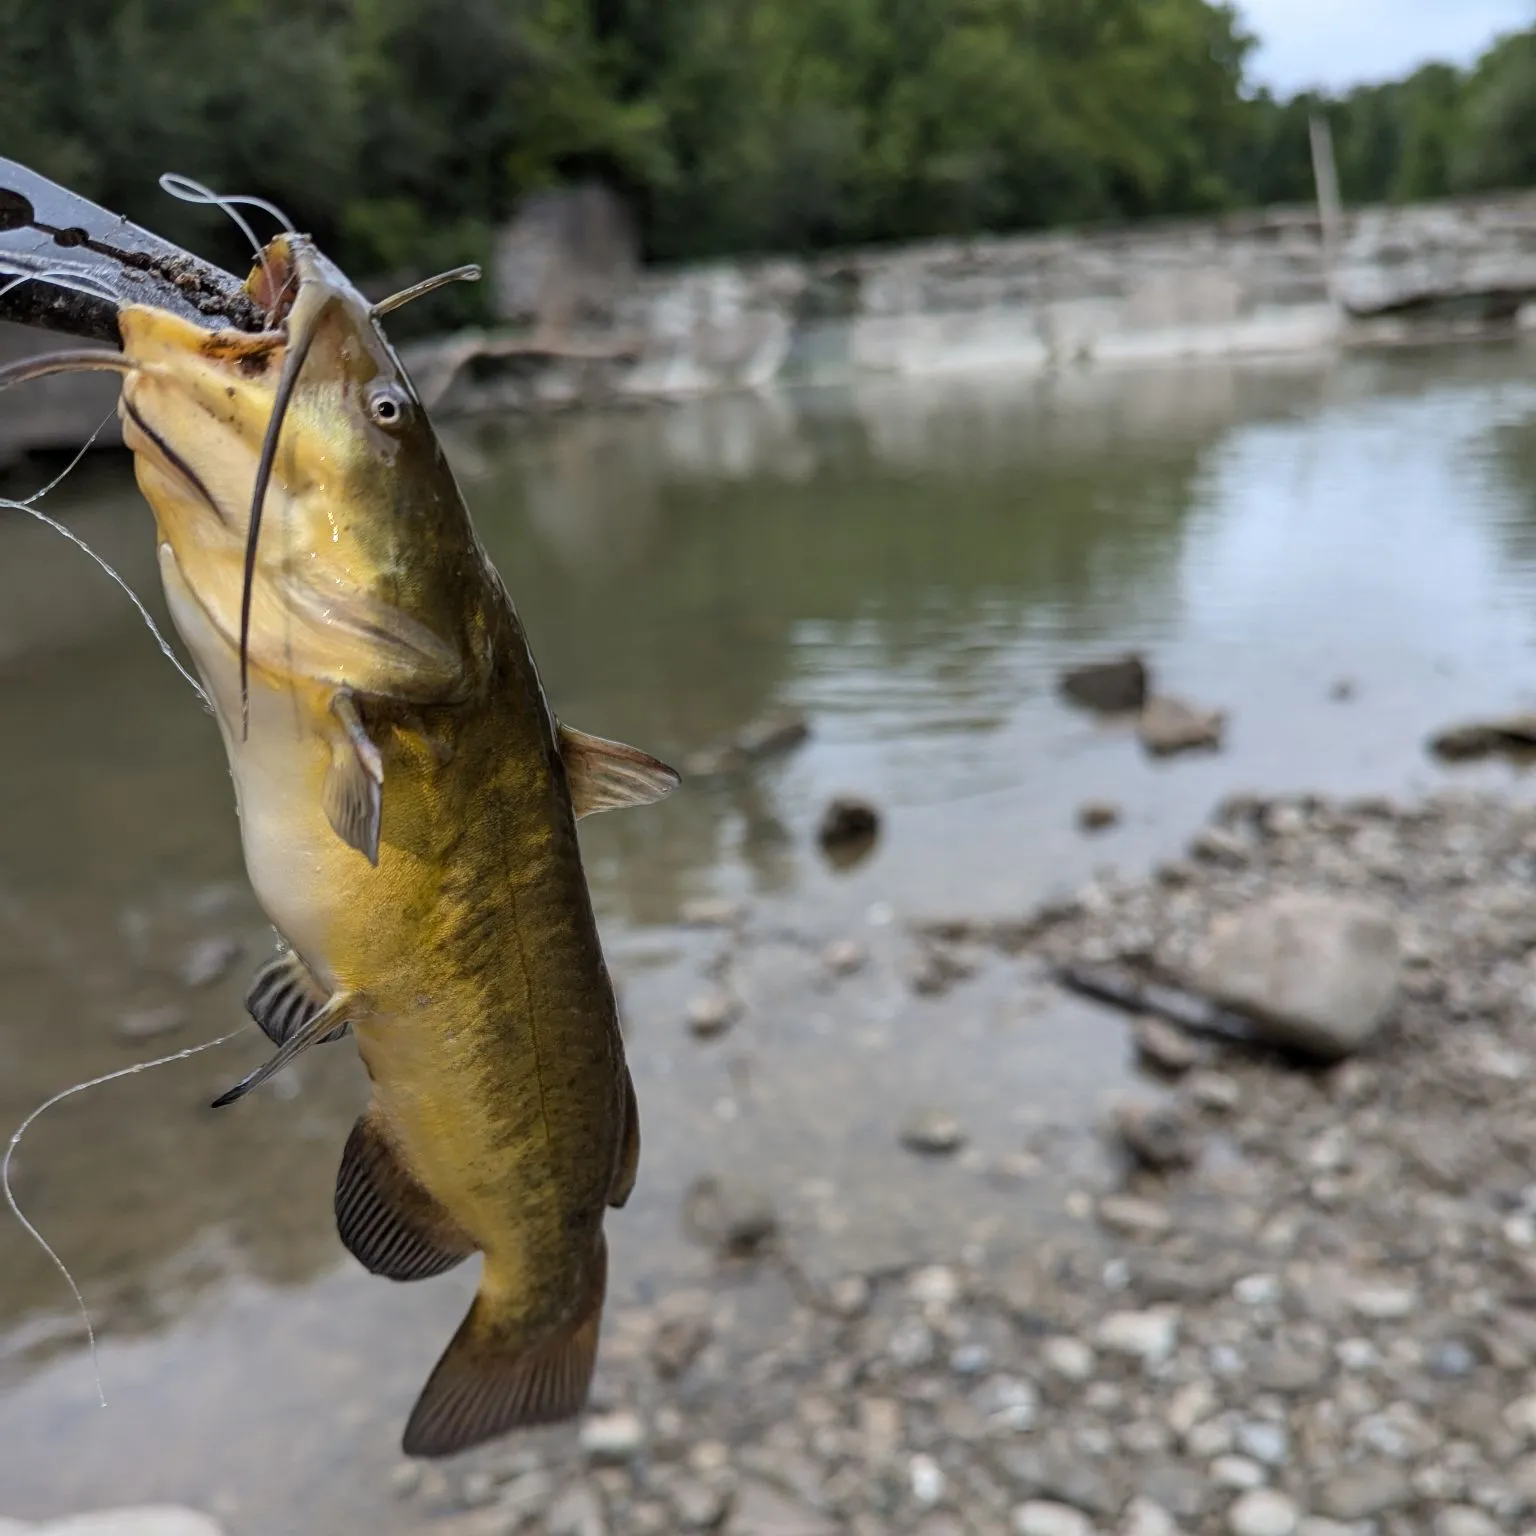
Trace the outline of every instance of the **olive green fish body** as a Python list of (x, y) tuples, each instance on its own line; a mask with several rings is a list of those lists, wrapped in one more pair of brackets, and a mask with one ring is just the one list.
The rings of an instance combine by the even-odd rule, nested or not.
[[(156, 519), (166, 599), (217, 713), (235, 784), (244, 854), (256, 897), (291, 949), (257, 974), (249, 1005), (278, 1052), (222, 1101), (235, 1098), (312, 1044), (350, 1030), (372, 1082), (372, 1103), (349, 1138), (336, 1188), (341, 1239), (372, 1272), (406, 1280), (437, 1274), (478, 1250), (485, 1258), (476, 1302), (424, 1389), (404, 1437), (407, 1451), (444, 1455), (515, 1426), (570, 1416), (586, 1399), (606, 1281), (603, 1210), (627, 1199), (638, 1154), (638, 1126), (617, 1017), (577, 843), (578, 816), (661, 798), (677, 776), (644, 753), (565, 728), (551, 713), (512, 602), (482, 551), (430, 425), (359, 296), (306, 246), (278, 243), (276, 273), (291, 301), (287, 333), (263, 338), (202, 331), (154, 311), (124, 311), (124, 431)], [(271, 458), (242, 658), (242, 578), (257, 450)], [(287, 388), (288, 413), (273, 450), (268, 419)]]

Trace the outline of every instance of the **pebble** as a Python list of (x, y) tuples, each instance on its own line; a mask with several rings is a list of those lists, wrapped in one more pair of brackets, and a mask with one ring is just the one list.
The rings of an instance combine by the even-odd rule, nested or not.
[(693, 1530), (705, 1530), (714, 1528), (722, 1522), (730, 1507), (729, 1497), (723, 1488), (697, 1478), (684, 1478), (675, 1483), (671, 1490), (672, 1502), (682, 1528)]
[(821, 962), (825, 969), (833, 975), (844, 976), (856, 973), (868, 963), (869, 955), (867, 947), (856, 939), (844, 938), (830, 942), (821, 952)]
[(230, 937), (216, 937), (202, 940), (191, 946), (184, 956), (178, 968), (178, 978), (189, 988), (209, 987), (224, 977), (241, 954), (242, 945)]
[(1125, 1195), (1113, 1195), (1102, 1198), (1098, 1205), (1098, 1219), (1107, 1229), (1128, 1237), (1151, 1240), (1166, 1235), (1172, 1227), (1172, 1220), (1166, 1208), (1152, 1201)]
[(1433, 1536), (1501, 1536), (1501, 1527), (1492, 1517), (1482, 1510), (1473, 1506), (1459, 1505), (1444, 1508), (1436, 1514), (1433, 1526)]
[(1069, 1336), (1054, 1336), (1045, 1340), (1041, 1347), (1041, 1360), (1048, 1371), (1069, 1381), (1081, 1383), (1091, 1379), (1096, 1366), (1096, 1357), (1092, 1348), (1079, 1339)]
[(919, 1109), (910, 1114), (901, 1127), (899, 1135), (902, 1146), (916, 1153), (935, 1156), (952, 1154), (964, 1144), (966, 1138), (960, 1123), (953, 1115), (939, 1109)]
[(1511, 1401), (1504, 1410), (1504, 1421), (1513, 1432), (1528, 1441), (1536, 1440), (1536, 1394), (1530, 1394)]
[(186, 1012), (175, 1005), (165, 1005), (132, 1011), (121, 1016), (116, 1022), (115, 1029), (118, 1036), (127, 1042), (137, 1042), (156, 1038), (180, 1031), (188, 1021)]
[(1236, 1429), (1236, 1443), (1244, 1454), (1268, 1466), (1281, 1466), (1287, 1461), (1288, 1443), (1285, 1425), (1263, 1420), (1249, 1420), (1239, 1424)]
[(406, 1461), (395, 1465), (390, 1476), (390, 1489), (395, 1496), (402, 1499), (412, 1497), (421, 1485), (423, 1474), (423, 1467), (418, 1462)]
[(947, 1480), (938, 1463), (930, 1455), (918, 1454), (911, 1459), (908, 1470), (909, 1484), (913, 1499), (920, 1507), (931, 1508), (942, 1500), (946, 1492)]
[(778, 1232), (778, 1218), (770, 1196), (763, 1190), (750, 1185), (707, 1177), (696, 1180), (685, 1199), (684, 1216), (686, 1226), (695, 1238), (712, 1246), (719, 1255), (730, 1258), (748, 1258), (759, 1254), (773, 1242)]
[(1352, 1310), (1360, 1317), (1373, 1321), (1399, 1321), (1413, 1314), (1419, 1299), (1413, 1288), (1382, 1284), (1357, 1287), (1350, 1295), (1349, 1299)]
[(622, 1463), (633, 1459), (645, 1444), (645, 1428), (638, 1415), (626, 1410), (589, 1416), (582, 1425), (580, 1433), (580, 1447), (592, 1460), (603, 1463)]
[(1147, 1364), (1158, 1364), (1170, 1357), (1177, 1345), (1179, 1327), (1178, 1314), (1170, 1309), (1161, 1308), (1140, 1312), (1121, 1311), (1108, 1314), (1101, 1322), (1095, 1334), (1095, 1341), (1098, 1347), (1111, 1353), (1135, 1357)]
[(1144, 705), (1138, 723), (1138, 736), (1145, 750), (1152, 756), (1166, 756), (1194, 750), (1216, 750), (1221, 745), (1225, 721), (1224, 712), (1205, 712), (1181, 700), (1170, 697), (1153, 697)]
[(1197, 1161), (1200, 1149), (1200, 1138), (1195, 1126), (1179, 1104), (1165, 1100), (1137, 1097), (1120, 1101), (1115, 1108), (1112, 1119), (1113, 1129), (1122, 1145), (1138, 1163), (1155, 1171), (1186, 1167)]
[(1192, 1102), (1202, 1108), (1215, 1113), (1230, 1113), (1239, 1107), (1242, 1096), (1241, 1089), (1236, 1080), (1228, 1074), (1212, 1071), (1200, 1071), (1191, 1074), (1184, 1083), (1183, 1090)]
[(602, 1503), (597, 1491), (585, 1483), (579, 1483), (568, 1488), (553, 1501), (547, 1513), (544, 1524), (546, 1536), (605, 1536), (606, 1524)]
[(1082, 830), (1091, 831), (1105, 830), (1116, 825), (1121, 819), (1121, 808), (1113, 802), (1101, 800), (1091, 800), (1079, 805), (1076, 815), (1077, 824)]
[(1069, 1505), (1043, 1500), (1031, 1500), (1019, 1506), (1013, 1511), (1011, 1523), (1014, 1536), (1095, 1536), (1094, 1526), (1086, 1515)]
[(1323, 1481), (1318, 1490), (1315, 1502), (1321, 1513), (1346, 1521), (1366, 1519), (1409, 1502), (1413, 1495), (1409, 1479), (1401, 1469), (1387, 1461), (1353, 1465)]
[(814, 1509), (765, 1482), (754, 1478), (743, 1480), (736, 1496), (731, 1515), (730, 1536), (836, 1536), (835, 1527)]
[(1007, 1375), (998, 1375), (991, 1378), (978, 1389), (973, 1399), (974, 1405), (993, 1422), (1018, 1431), (1029, 1430), (1034, 1424), (1038, 1414), (1039, 1396), (1031, 1382)]
[(944, 1310), (953, 1306), (960, 1297), (961, 1291), (959, 1276), (952, 1267), (940, 1265), (930, 1265), (918, 1270), (908, 1282), (908, 1295), (926, 1308)]
[(1280, 1300), (1282, 1293), (1282, 1284), (1277, 1276), (1265, 1273), (1254, 1273), (1241, 1278), (1233, 1285), (1233, 1296), (1247, 1307), (1272, 1306)]
[(1136, 1496), (1127, 1506), (1120, 1529), (1120, 1536), (1181, 1536), (1173, 1515), (1159, 1504), (1143, 1496)]
[(1255, 1489), (1241, 1495), (1227, 1513), (1227, 1527), (1232, 1536), (1294, 1536), (1300, 1519), (1300, 1512), (1296, 1504), (1284, 1494), (1270, 1489)]
[(695, 1036), (702, 1039), (713, 1038), (723, 1033), (739, 1018), (741, 1010), (738, 1001), (724, 990), (716, 989), (695, 997), (689, 1002), (686, 1015), (688, 1027)]
[(1259, 1463), (1244, 1456), (1225, 1455), (1215, 1458), (1210, 1467), (1210, 1476), (1213, 1483), (1220, 1487), (1237, 1490), (1248, 1490), (1262, 1487), (1267, 1481), (1267, 1474)]
[(651, 1359), (663, 1380), (673, 1380), (683, 1375), (710, 1341), (713, 1331), (712, 1324), (708, 1316), (691, 1314), (666, 1319), (659, 1324), (651, 1346)]
[(1138, 1054), (1145, 1063), (1171, 1077), (1181, 1076), (1200, 1064), (1206, 1054), (1200, 1042), (1168, 1021), (1150, 1015), (1136, 1018), (1132, 1027), (1133, 1038)]
[(880, 825), (880, 813), (870, 801), (851, 796), (841, 796), (832, 800), (826, 808), (818, 825), (817, 837), (822, 848), (830, 853), (859, 846), (870, 841), (877, 835)]

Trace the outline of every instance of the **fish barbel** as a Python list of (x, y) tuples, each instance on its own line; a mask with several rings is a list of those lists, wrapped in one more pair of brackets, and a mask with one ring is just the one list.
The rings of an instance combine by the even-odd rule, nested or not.
[(277, 1052), (219, 1103), (231, 1101), (315, 1043), (352, 1032), (373, 1093), (348, 1140), (335, 1187), (341, 1241), (370, 1272), (399, 1280), (425, 1279), (481, 1252), (483, 1269), (472, 1307), (423, 1388), (402, 1438), (408, 1455), (446, 1455), (519, 1427), (571, 1418), (586, 1403), (606, 1288), (605, 1209), (624, 1205), (635, 1180), (640, 1138), (635, 1100), (577, 841), (579, 816), (660, 799), (678, 783), (673, 770), (639, 750), (570, 730), (551, 713), (513, 603), (480, 544), (429, 420), (366, 299), (305, 237), (282, 235), (267, 246), (246, 287), (269, 317), (266, 330), (208, 329), (161, 307), (127, 304), (117, 312), (122, 357), (94, 355), (124, 373), (119, 411), (141, 489), (154, 512), (164, 594), (218, 717), (234, 780), (245, 860), (256, 896), (288, 948), (256, 975), (247, 1004)]

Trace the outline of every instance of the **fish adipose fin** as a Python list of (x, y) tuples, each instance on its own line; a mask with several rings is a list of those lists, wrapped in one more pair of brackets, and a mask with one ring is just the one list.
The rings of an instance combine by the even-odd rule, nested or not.
[[(257, 972), (246, 995), (245, 1006), (272, 1044), (279, 1046), (324, 1008), (330, 998), (297, 954), (290, 951), (280, 954)], [(338, 1040), (347, 1034), (350, 1025), (343, 1023), (320, 1043)]]
[(290, 1034), (270, 1059), (213, 1102), (213, 1108), (222, 1107), (238, 1100), (284, 1068), (310, 1047), (331, 1036), (332, 1032), (348, 1022), (357, 1005), (356, 995), (348, 991), (337, 994), (305, 1023)]
[(603, 811), (655, 803), (670, 793), (681, 782), (678, 773), (660, 760), (633, 747), (580, 732), (562, 724), (558, 728), (558, 739), (577, 818)]
[(600, 1232), (586, 1296), (574, 1316), (553, 1336), (531, 1348), (525, 1347), (516, 1318), (504, 1319), (497, 1304), (483, 1288), (422, 1391), (405, 1429), (402, 1447), (407, 1456), (445, 1457), (519, 1428), (559, 1422), (576, 1416), (586, 1403), (596, 1357), (606, 1285), (606, 1243)]
[(626, 1065), (624, 1073), (625, 1097), (624, 1121), (620, 1162), (608, 1199), (610, 1207), (621, 1208), (627, 1203), (636, 1182), (640, 1152), (640, 1133), (638, 1107), (631, 1075)]
[(333, 1205), (340, 1239), (349, 1251), (370, 1273), (398, 1281), (426, 1279), (449, 1270), (475, 1252), (475, 1244), (404, 1167), (371, 1113), (358, 1118), (347, 1141), (337, 1179)]
[(322, 806), (334, 831), (345, 842), (377, 865), (382, 809), (383, 764), (380, 752), (366, 731), (351, 691), (341, 690), (333, 699), (331, 708), (343, 732), (330, 743), (331, 759), (322, 788)]

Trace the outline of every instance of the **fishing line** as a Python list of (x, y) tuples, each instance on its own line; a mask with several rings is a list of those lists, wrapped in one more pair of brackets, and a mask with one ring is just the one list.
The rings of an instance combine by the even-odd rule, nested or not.
[[(0, 298), (25, 283), (34, 281), (68, 288), (89, 297), (100, 298), (116, 304), (120, 301), (120, 296), (115, 294), (103, 283), (86, 273), (66, 268), (45, 268), (17, 271), (13, 268), (10, 280), (0, 287)], [(4, 257), (0, 255), (0, 270), (7, 265)]]
[(92, 433), (65, 468), (51, 481), (23, 502), (0, 497), (0, 508), (21, 511), (50, 527), (86, 553), (128, 596), (163, 654), (199, 696), (205, 708), (212, 712), (211, 702), (203, 689), (172, 649), (142, 600), (116, 569), (69, 528), (37, 508), (34, 504), (55, 488), (74, 470), (111, 418), (110, 412)]
[(220, 1037), (147, 1062), (135, 1064), (74, 1085), (52, 1096), (28, 1115), (12, 1136), (0, 1167), (0, 1186), (9, 1209), (24, 1229), (39, 1245), (66, 1281), (85, 1325), (97, 1395), (101, 1408), (107, 1406), (101, 1375), (96, 1335), (85, 1301), (69, 1269), (36, 1227), (21, 1211), (13, 1193), (10, 1180), (11, 1161), (18, 1145), (28, 1129), (48, 1109), (81, 1091), (184, 1059), (230, 1042), (251, 1027), (248, 1023)]
[(297, 235), (295, 227), (283, 211), (268, 199), (248, 194), (220, 194), (191, 178), (175, 173), (163, 173), (158, 182), (164, 191), (184, 202), (217, 207), (240, 229), (250, 244), (264, 275), (274, 309), (277, 301), (277, 295), (273, 288), (271, 271), (263, 246), (258, 240), (251, 225), (238, 210), (239, 206), (254, 207), (268, 213), (291, 235)]

